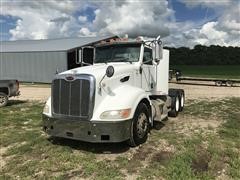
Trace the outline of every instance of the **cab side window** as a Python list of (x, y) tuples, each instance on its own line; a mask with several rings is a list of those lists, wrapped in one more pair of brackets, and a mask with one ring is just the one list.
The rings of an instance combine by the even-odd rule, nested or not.
[(152, 54), (152, 50), (149, 48), (145, 47), (144, 49), (143, 62), (145, 64), (152, 65), (152, 59), (153, 61)]

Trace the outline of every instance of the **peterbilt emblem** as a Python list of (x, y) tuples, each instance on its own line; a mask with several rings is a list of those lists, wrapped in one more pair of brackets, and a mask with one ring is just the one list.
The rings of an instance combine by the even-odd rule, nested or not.
[(74, 79), (74, 77), (72, 76), (68, 76), (67, 75), (66, 80), (71, 81), (75, 80)]

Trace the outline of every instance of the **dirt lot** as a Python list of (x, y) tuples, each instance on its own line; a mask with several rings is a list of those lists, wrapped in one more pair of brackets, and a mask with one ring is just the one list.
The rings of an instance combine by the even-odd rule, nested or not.
[[(172, 88), (181, 88), (185, 89), (186, 99), (205, 99), (231, 97), (240, 97), (240, 87), (219, 87), (208, 85), (199, 85), (179, 84), (171, 83), (170, 86)], [(19, 97), (13, 98), (16, 100), (33, 100), (46, 101), (49, 96), (50, 96), (51, 92), (50, 85), (22, 85), (20, 86), (21, 94)]]
[(49, 85), (20, 85), (20, 94), (22, 94), (18, 97), (11, 98), (14, 100), (34, 100), (43, 101), (43, 102), (47, 100), (51, 93), (51, 86)]

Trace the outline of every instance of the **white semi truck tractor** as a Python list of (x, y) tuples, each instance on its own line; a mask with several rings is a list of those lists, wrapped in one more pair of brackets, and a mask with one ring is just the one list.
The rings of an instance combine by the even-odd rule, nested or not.
[(169, 89), (168, 85), (169, 75), (169, 51), (162, 48), (162, 43), (159, 37), (151, 41), (140, 38), (133, 41), (119, 40), (104, 42), (94, 45), (94, 59), (93, 64), (66, 71), (56, 75), (52, 82), (51, 96), (46, 103), (43, 112), (43, 130), (51, 136), (67, 138), (90, 142), (128, 142), (130, 146), (137, 146), (143, 143), (147, 140), (150, 130), (154, 127), (158, 128), (160, 123), (169, 116), (176, 117), (181, 110), (182, 112), (184, 105), (184, 90), (180, 89)]

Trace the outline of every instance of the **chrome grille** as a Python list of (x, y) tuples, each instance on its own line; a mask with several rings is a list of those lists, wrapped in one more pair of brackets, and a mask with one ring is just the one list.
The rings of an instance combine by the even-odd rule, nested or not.
[(69, 75), (62, 75), (53, 80), (52, 85), (52, 102), (53, 114), (55, 117), (62, 118), (78, 119), (87, 120), (91, 119), (93, 112), (94, 101), (95, 87), (95, 81), (93, 76), (89, 75), (82, 75), (74, 76), (74, 80), (70, 81), (69, 81), (65, 78)]

